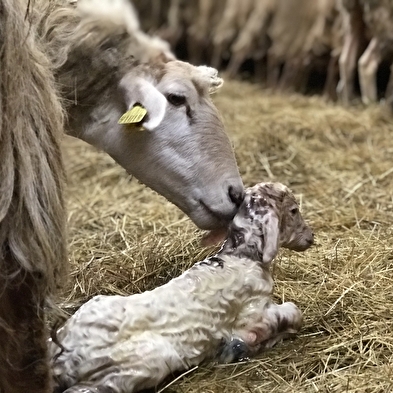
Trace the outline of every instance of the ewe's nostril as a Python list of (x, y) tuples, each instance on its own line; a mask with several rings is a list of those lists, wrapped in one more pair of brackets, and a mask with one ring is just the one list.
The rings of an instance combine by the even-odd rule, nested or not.
[(244, 198), (244, 190), (242, 189), (236, 189), (232, 186), (229, 186), (228, 193), (231, 200), (236, 206), (240, 206)]

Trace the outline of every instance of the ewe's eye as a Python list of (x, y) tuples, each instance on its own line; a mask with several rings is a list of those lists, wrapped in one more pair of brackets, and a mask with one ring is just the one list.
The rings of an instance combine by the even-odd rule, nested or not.
[(298, 213), (298, 209), (296, 206), (294, 209), (293, 207), (290, 211), (291, 214), (294, 215)]
[(168, 94), (167, 97), (168, 102), (175, 106), (181, 106), (185, 104), (186, 102), (186, 97), (182, 95), (172, 94)]

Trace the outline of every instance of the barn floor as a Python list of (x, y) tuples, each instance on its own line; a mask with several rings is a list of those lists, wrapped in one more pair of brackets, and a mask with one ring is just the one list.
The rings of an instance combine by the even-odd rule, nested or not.
[[(274, 267), (276, 285), (275, 296), (278, 301), (294, 301), (304, 312), (305, 322), (300, 334), (295, 338), (284, 342), (246, 363), (234, 365), (204, 364), (166, 388), (166, 392), (240, 393), (245, 392), (393, 392), (393, 123), (392, 118), (379, 107), (352, 107), (347, 109), (315, 97), (272, 95), (256, 86), (240, 82), (228, 82), (214, 99), (222, 114), (235, 147), (240, 169), (246, 185), (269, 180), (280, 181), (290, 186), (301, 200), (303, 214), (315, 230), (316, 245), (303, 254), (285, 251), (280, 252)], [(69, 230), (71, 278), (65, 288), (61, 306), (70, 312), (92, 296), (98, 294), (129, 294), (150, 289), (169, 280), (211, 252), (198, 245), (201, 234), (179, 210), (129, 176), (108, 157), (81, 142), (67, 137), (64, 143), (69, 177)]]

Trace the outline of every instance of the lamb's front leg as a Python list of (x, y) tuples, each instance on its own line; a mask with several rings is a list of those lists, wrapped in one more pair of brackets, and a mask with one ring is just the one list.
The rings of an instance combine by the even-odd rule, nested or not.
[(261, 313), (257, 315), (248, 315), (244, 320), (240, 318), (239, 322), (233, 331), (231, 340), (225, 343), (221, 349), (217, 360), (222, 363), (234, 362), (249, 358), (264, 349), (273, 347), (276, 343), (285, 338), (298, 332), (302, 324), (302, 314), (298, 307), (292, 302), (287, 302), (280, 305), (272, 303), (266, 305)]
[(303, 318), (300, 310), (293, 302), (286, 302), (279, 305), (273, 303), (268, 309), (268, 311), (271, 333), (270, 338), (259, 343), (259, 349), (272, 347), (281, 340), (297, 333), (301, 329)]

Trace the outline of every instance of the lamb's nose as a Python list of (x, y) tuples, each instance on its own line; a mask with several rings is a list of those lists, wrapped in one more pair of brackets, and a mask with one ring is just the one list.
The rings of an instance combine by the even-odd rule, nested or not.
[(237, 206), (240, 206), (244, 198), (244, 191), (243, 187), (239, 188), (240, 187), (229, 186), (228, 191), (229, 196), (231, 201)]

